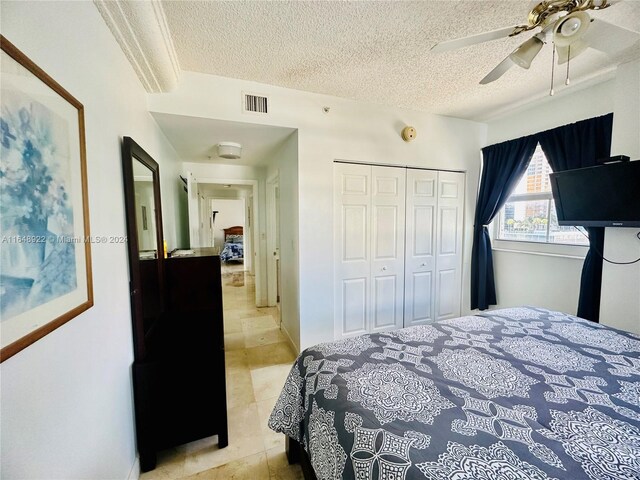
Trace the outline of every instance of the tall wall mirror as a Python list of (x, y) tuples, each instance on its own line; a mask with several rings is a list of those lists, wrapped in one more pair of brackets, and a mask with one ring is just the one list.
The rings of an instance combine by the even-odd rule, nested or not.
[(153, 349), (153, 337), (164, 312), (163, 275), (164, 268), (163, 259), (164, 254), (159, 175), (159, 166), (138, 144), (129, 137), (124, 137), (122, 148), (123, 171), (130, 272), (130, 290), (132, 302), (132, 312), (135, 359), (139, 361), (146, 359)]

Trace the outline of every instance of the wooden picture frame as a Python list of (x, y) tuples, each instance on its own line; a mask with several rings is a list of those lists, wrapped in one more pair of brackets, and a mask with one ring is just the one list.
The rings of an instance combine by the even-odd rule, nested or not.
[[(4, 361), (86, 310), (93, 305), (90, 238), (83, 105), (4, 37), (0, 35), (1, 50), (0, 173), (0, 196), (2, 203), (0, 214), (0, 361)], [(101, 237), (98, 241), (107, 242), (107, 238)]]

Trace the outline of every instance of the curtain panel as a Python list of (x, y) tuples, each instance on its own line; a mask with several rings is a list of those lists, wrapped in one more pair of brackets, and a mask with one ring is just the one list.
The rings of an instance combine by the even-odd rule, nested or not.
[(471, 267), (471, 309), (485, 310), (491, 305), (496, 305), (496, 296), (491, 241), (487, 226), (503, 206), (511, 193), (526, 170), (537, 145), (537, 140), (532, 135), (486, 147), (482, 149), (483, 159), (481, 180), (475, 215)]
[[(596, 166), (598, 159), (610, 157), (613, 121), (613, 112), (606, 115), (555, 128), (535, 135), (543, 150), (551, 167), (554, 172), (566, 170)], [(601, 254), (604, 250), (604, 227), (589, 227), (587, 229), (590, 247), (583, 264), (577, 316), (598, 322), (599, 317), (603, 261)]]

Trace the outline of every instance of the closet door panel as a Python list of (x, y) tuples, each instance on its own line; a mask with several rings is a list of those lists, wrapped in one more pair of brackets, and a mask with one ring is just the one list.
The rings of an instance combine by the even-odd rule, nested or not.
[(438, 171), (407, 169), (406, 215), (405, 291), (404, 296), (404, 327), (422, 324), (432, 321), (434, 317), (433, 298), (435, 286), (433, 280), (435, 272), (436, 255), (436, 227), (437, 207)]
[(367, 324), (368, 278), (353, 278), (342, 281), (342, 299), (343, 297), (341, 317), (342, 321), (341, 330), (345, 335), (367, 331)]
[(372, 311), (370, 332), (379, 332), (403, 327), (405, 229), (405, 169), (388, 167), (371, 167), (372, 191), (371, 200), (372, 220), (371, 249), (372, 253), (371, 266), (371, 285)]
[(371, 240), (371, 167), (365, 165), (335, 164), (334, 177), (334, 263), (335, 267), (334, 288), (334, 329), (336, 338), (341, 338), (366, 333), (368, 329), (370, 312), (371, 268)]
[(440, 171), (438, 175), (437, 228), (436, 251), (436, 271), (435, 318), (439, 319), (456, 317), (460, 315), (462, 252), (464, 197), (464, 173)]
[(453, 318), (459, 316), (460, 304), (460, 291), (457, 285), (457, 281), (458, 277), (456, 269), (452, 269), (446, 270), (442, 269), (438, 269), (438, 279), (436, 291), (439, 292), (437, 305), (436, 318)]
[(398, 296), (401, 292), (398, 291), (397, 278), (396, 274), (387, 276), (377, 276), (373, 285), (372, 312), (372, 331), (379, 331), (397, 328), (398, 317), (402, 317), (402, 312), (398, 310), (398, 304), (397, 300)]
[(433, 275), (432, 271), (418, 272), (413, 273), (411, 278), (405, 283), (405, 326), (416, 325), (427, 322), (433, 318), (433, 308), (432, 293), (434, 289), (433, 282)]

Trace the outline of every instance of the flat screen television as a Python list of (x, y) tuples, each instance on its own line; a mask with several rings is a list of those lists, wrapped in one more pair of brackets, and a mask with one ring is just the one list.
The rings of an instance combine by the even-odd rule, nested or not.
[(633, 227), (640, 227), (640, 161), (632, 161), (607, 164), (593, 167), (562, 171), (550, 174), (552, 192), (555, 203), (559, 225), (574, 226)]

